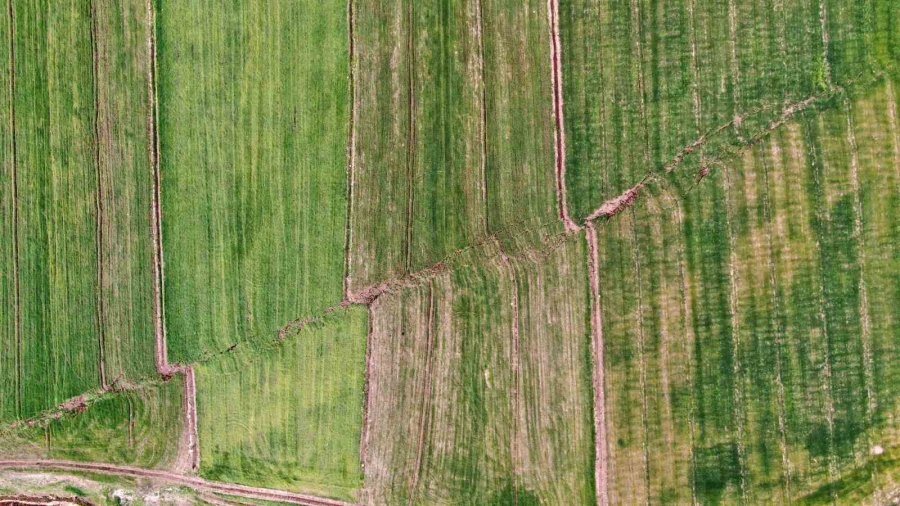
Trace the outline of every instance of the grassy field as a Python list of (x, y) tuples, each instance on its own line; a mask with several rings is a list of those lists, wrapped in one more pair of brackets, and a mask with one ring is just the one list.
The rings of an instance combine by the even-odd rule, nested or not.
[(97, 174), (94, 153), (94, 105), (90, 11), (85, 4), (65, 3), (52, 10), (42, 2), (22, 1), (15, 4), (15, 94), (17, 217), (18, 240), (17, 249), (19, 287), (20, 415), (27, 416), (99, 385), (101, 380), (98, 317), (96, 219), (95, 215)]
[(876, 0), (849, 3), (836, 1), (775, 2), (768, 0), (745, 2), (698, 2), (691, 0), (617, 2), (580, 0), (561, 3), (561, 22), (568, 147), (568, 182), (573, 216), (581, 219), (602, 203), (640, 181), (647, 173), (663, 169), (676, 155), (702, 135), (737, 119), (733, 140), (744, 141), (767, 126), (788, 104), (864, 79), (876, 71), (897, 71), (896, 29), (888, 22), (899, 13), (895, 2)]
[(0, 455), (4, 458), (44, 458), (132, 465), (149, 468), (168, 468), (174, 461), (178, 450), (177, 444), (182, 428), (183, 385), (179, 380), (157, 385), (151, 385), (132, 391), (109, 393), (89, 403), (83, 412), (65, 412), (61, 418), (39, 422), (34, 427), (6, 428), (1, 429)]
[(896, 317), (888, 301), (897, 299), (897, 255), (888, 245), (896, 242), (898, 229), (890, 220), (898, 204), (896, 192), (884, 191), (897, 186), (896, 159), (900, 142), (894, 114), (897, 96), (891, 81), (837, 96), (788, 123), (695, 186), (695, 174), (677, 173), (657, 182), (634, 208), (600, 225), (601, 272), (610, 462), (611, 502), (738, 502), (773, 502), (824, 499), (850, 503), (864, 495), (896, 487), (895, 464), (898, 436)]
[(275, 337), (282, 326), (299, 317), (316, 315), (342, 299), (347, 195), (346, 155), (349, 117), (347, 6), (338, 2), (271, 2), (220, 7), (187, 2), (160, 2), (157, 24), (159, 51), (159, 91), (166, 318), (170, 359), (174, 362), (194, 361), (205, 352), (219, 352), (240, 341)]
[(593, 452), (589, 350), (587, 268), (584, 242), (571, 239), (525, 259), (506, 259), (493, 243), (460, 259), (454, 269), (424, 284), (384, 296), (372, 306), (371, 360), (367, 438), (364, 444), (367, 500), (371, 503), (459, 503), (480, 502), (506, 504), (516, 500), (531, 503), (589, 502), (593, 497)]
[(210, 479), (268, 487), (304, 491), (353, 501), (362, 483), (359, 452), (363, 415), (366, 352), (367, 311), (354, 306), (306, 326), (264, 352), (242, 347), (198, 369), (198, 412), (202, 462), (201, 475)]
[(3, 401), (0, 415), (26, 417), (87, 390), (122, 378), (139, 379), (154, 373), (153, 362), (146, 359), (153, 351), (149, 194), (150, 178), (147, 129), (146, 60), (146, 10), (135, 5), (68, 3), (52, 7), (39, 2), (19, 1), (6, 6), (3, 85), (8, 101), (3, 120), (4, 207), (3, 300)]
[(555, 190), (553, 137), (554, 123), (549, 70), (549, 33), (546, 5), (540, 2), (483, 2), (475, 0), (447, 2), (359, 3), (354, 12), (354, 99), (353, 188), (350, 261), (350, 286), (353, 291), (432, 266), (456, 251), (482, 241), (489, 234), (499, 236), (510, 244), (538, 244), (542, 237), (559, 231)]

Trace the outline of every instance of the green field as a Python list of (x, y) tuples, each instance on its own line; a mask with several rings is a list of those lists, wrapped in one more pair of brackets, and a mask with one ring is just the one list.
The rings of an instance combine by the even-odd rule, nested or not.
[(133, 465), (150, 468), (164, 468), (170, 466), (177, 457), (177, 442), (182, 430), (182, 414), (183, 388), (180, 382), (175, 381), (159, 385), (149, 385), (133, 391), (108, 393), (88, 401), (83, 413), (73, 412), (64, 413), (59, 419), (52, 417), (36, 423), (34, 427), (0, 428), (0, 453), (6, 458), (45, 458)]
[(153, 335), (149, 237), (149, 167), (147, 128), (145, 8), (115, 4), (91, 5), (79, 1), (52, 6), (36, 1), (10, 2), (3, 30), (4, 89), (8, 102), (3, 114), (3, 329), (3, 417), (26, 417), (87, 390), (123, 378), (138, 379), (152, 374)]
[[(553, 0), (251, 1), (223, 4), (179, 0), (5, 0), (0, 17), (0, 242), (0, 490), (79, 494), (113, 505), (112, 489), (165, 494), (166, 477), (143, 480), (49, 472), (47, 459), (130, 465), (252, 487), (265, 487), (367, 504), (883, 504), (900, 498), (900, 248), (900, 29), (900, 3), (889, 0), (720, 0)], [(207, 490), (190, 497), (176, 500), (217, 502)], [(9, 459), (35, 460), (25, 472)]]
[(342, 300), (347, 194), (346, 156), (349, 115), (347, 5), (335, 2), (259, 2), (228, 6), (191, 2), (161, 2), (157, 14), (161, 161), (166, 315), (171, 362), (191, 362), (208, 352), (219, 352), (240, 341), (273, 339), (284, 325), (295, 319), (315, 315)]
[(216, 480), (315, 493), (325, 496), (353, 500), (362, 484), (359, 451), (363, 414), (366, 354), (367, 312), (360, 308), (351, 308), (310, 324), (263, 351), (242, 347), (198, 369), (198, 410), (202, 476)]
[[(888, 217), (896, 214), (897, 196), (882, 189), (896, 187), (898, 175), (881, 164), (895, 159), (900, 140), (891, 116), (897, 98), (893, 83), (885, 82), (838, 97), (790, 122), (694, 187), (695, 175), (676, 173), (654, 185), (634, 208), (598, 226), (608, 395), (611, 502), (721, 502), (792, 502), (812, 494), (852, 502), (858, 487), (873, 491), (896, 488), (897, 415), (897, 323), (891, 302), (897, 296), (897, 228)], [(862, 465), (872, 472), (844, 486), (845, 476)], [(873, 457), (876, 446), (885, 452)]]

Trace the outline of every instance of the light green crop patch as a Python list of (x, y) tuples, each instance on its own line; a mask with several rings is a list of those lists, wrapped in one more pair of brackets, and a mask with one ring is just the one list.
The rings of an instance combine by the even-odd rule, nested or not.
[(183, 429), (183, 382), (179, 376), (166, 383), (141, 387), (132, 391), (105, 394), (96, 401), (88, 401), (83, 409), (74, 404), (72, 409), (60, 418), (38, 423), (32, 427), (24, 426), (18, 429), (9, 429), (0, 434), (0, 456), (7, 458), (43, 458), (140, 466), (147, 468), (165, 468), (174, 462), (178, 448), (179, 437)]
[(271, 1), (221, 5), (215, 2), (161, 1), (157, 19), (162, 193), (166, 318), (171, 362), (190, 362), (207, 352), (218, 352), (242, 340), (274, 338), (287, 321), (319, 314), (343, 298), (349, 105), (347, 5), (341, 2)]
[(368, 325), (367, 310), (354, 306), (308, 325), (278, 344), (264, 351), (239, 348), (217, 361), (197, 367), (199, 435), (201, 450), (201, 474), (208, 479), (306, 492), (354, 501), (362, 482), (360, 451), (365, 384), (366, 340)]

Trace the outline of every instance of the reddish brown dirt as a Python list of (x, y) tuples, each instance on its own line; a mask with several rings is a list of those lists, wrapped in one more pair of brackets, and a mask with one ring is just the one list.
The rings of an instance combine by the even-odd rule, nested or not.
[(15, 496), (0, 496), (0, 506), (93, 506), (93, 503), (83, 499), (75, 497), (62, 497), (48, 495), (40, 496), (13, 495)]
[(559, 31), (558, 13), (559, 9), (558, 0), (548, 0), (548, 6), (551, 52), (551, 61), (554, 113), (555, 121), (556, 179), (559, 213), (567, 232), (577, 231), (581, 228), (572, 219), (568, 210), (566, 179), (566, 149), (564, 119), (564, 101), (562, 89), (561, 58), (561, 47)]
[(605, 397), (603, 328), (599, 272), (600, 267), (599, 250), (596, 229), (590, 220), (586, 225), (586, 235), (590, 254), (589, 261), (589, 268), (591, 295), (592, 356), (593, 362), (594, 415), (595, 433), (595, 480), (598, 506), (609, 506), (608, 485), (608, 459), (606, 443), (607, 439)]
[(142, 478), (186, 487), (199, 492), (230, 495), (251, 499), (256, 499), (312, 506), (349, 506), (350, 503), (292, 492), (216, 482), (160, 470), (154, 470), (100, 463), (91, 463), (57, 460), (1, 460), (0, 469), (28, 469), (48, 471), (85, 472), (135, 478)]

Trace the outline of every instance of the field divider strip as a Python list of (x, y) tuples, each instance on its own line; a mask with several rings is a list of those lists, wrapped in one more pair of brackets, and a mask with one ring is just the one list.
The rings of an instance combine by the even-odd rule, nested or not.
[(14, 311), (14, 337), (15, 341), (16, 389), (15, 401), (16, 407), (16, 416), (20, 417), (22, 413), (22, 406), (23, 386), (22, 382), (23, 370), (23, 350), (21, 304), (19, 242), (19, 207), (18, 184), (18, 159), (15, 96), (16, 96), (15, 11), (13, 0), (7, 0), (7, 15), (9, 26), (9, 66), (10, 80), (9, 87), (10, 123), (12, 142), (12, 167), (13, 219), (13, 235), (14, 243), (13, 247)]
[(345, 238), (344, 295), (349, 298), (351, 279), (351, 260), (353, 237), (352, 229), (353, 221), (353, 204), (355, 184), (356, 144), (356, 123), (358, 113), (356, 99), (355, 68), (356, 62), (354, 28), (354, 0), (348, 0), (347, 18), (348, 24), (348, 31), (349, 63), (348, 67), (349, 79), (350, 115), (349, 121), (348, 146), (347, 183), (347, 211)]
[(159, 107), (157, 93), (157, 82), (158, 68), (156, 33), (156, 11), (153, 5), (153, 0), (147, 0), (148, 48), (148, 101), (149, 109), (148, 120), (153, 194), (151, 200), (151, 233), (153, 241), (155, 310), (156, 358), (157, 371), (166, 381), (176, 374), (184, 374), (184, 417), (183, 440), (179, 445), (175, 466), (188, 469), (195, 472), (199, 470), (200, 454), (196, 402), (196, 380), (194, 368), (189, 365), (171, 365), (168, 360), (164, 304), (165, 279), (164, 272), (165, 265), (162, 236), (161, 169), (159, 123)]
[(490, 235), (490, 223), (488, 207), (488, 192), (487, 171), (486, 167), (487, 163), (487, 98), (485, 72), (484, 25), (483, 16), (483, 0), (475, 0), (477, 21), (476, 31), (479, 43), (479, 63), (478, 68), (479, 80), (481, 88), (480, 98), (481, 102), (480, 106), (481, 110), (480, 120), (481, 152), (480, 175), (482, 199), (484, 219), (484, 235)]
[(828, 14), (825, 0), (819, 0), (819, 17), (821, 33), (822, 47), (822, 62), (825, 75), (824, 75), (826, 84), (829, 89), (834, 88), (833, 79), (833, 74), (831, 64), (829, 59), (830, 37), (828, 29)]
[(561, 44), (559, 32), (559, 0), (548, 0), (548, 20), (550, 40), (551, 74), (552, 93), (555, 122), (554, 138), (555, 142), (555, 168), (556, 190), (560, 219), (564, 222), (565, 230), (571, 232), (578, 231), (580, 228), (571, 217), (568, 204), (566, 177), (566, 149), (564, 103), (561, 62)]
[(596, 228), (592, 220), (585, 223), (586, 232), (585, 234), (589, 252), (588, 266), (590, 279), (592, 344), (591, 351), (592, 365), (593, 407), (595, 450), (595, 487), (596, 499), (598, 506), (609, 506), (608, 483), (608, 470), (609, 466), (607, 442), (607, 430), (605, 396), (604, 345), (602, 308), (601, 297), (599, 248)]
[[(630, 207), (639, 195), (642, 189), (660, 177), (670, 174), (679, 168), (687, 157), (696, 151), (702, 150), (706, 143), (720, 134), (724, 131), (741, 123), (744, 118), (757, 114), (769, 111), (770, 107), (761, 107), (743, 114), (737, 115), (731, 120), (706, 131), (676, 154), (662, 168), (649, 170), (639, 182), (616, 196), (608, 199), (585, 218), (585, 222), (593, 221), (603, 217), (609, 218)], [(780, 115), (765, 128), (749, 139), (745, 139), (734, 149), (729, 152), (730, 155), (735, 155), (763, 140), (799, 114), (842, 91), (838, 89), (834, 89), (802, 99), (783, 108)]]
[(104, 198), (101, 171), (100, 150), (100, 115), (99, 58), (97, 18), (97, 8), (95, 0), (91, 0), (90, 5), (91, 44), (92, 52), (92, 75), (94, 99), (94, 139), (93, 152), (96, 175), (95, 207), (96, 219), (96, 230), (95, 234), (96, 248), (96, 275), (97, 284), (96, 297), (97, 311), (96, 320), (98, 336), (98, 356), (99, 362), (98, 366), (101, 386), (107, 386), (105, 347), (106, 349), (104, 325), (106, 318), (103, 289), (105, 278), (103, 252), (104, 248), (103, 223), (104, 210), (103, 205)]
[(204, 492), (221, 494), (261, 500), (274, 501), (311, 506), (350, 506), (351, 503), (294, 492), (212, 481), (161, 470), (102, 463), (46, 459), (48, 460), (0, 460), (0, 469), (30, 469), (56, 471), (85, 472), (136, 478), (144, 478), (173, 484)]

